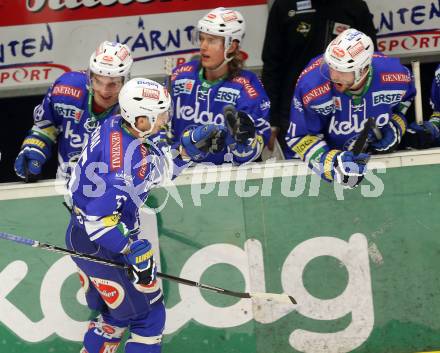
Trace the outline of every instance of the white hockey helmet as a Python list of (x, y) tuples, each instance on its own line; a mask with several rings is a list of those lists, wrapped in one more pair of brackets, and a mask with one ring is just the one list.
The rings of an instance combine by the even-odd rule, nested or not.
[[(152, 80), (144, 78), (134, 78), (127, 82), (122, 88), (119, 94), (119, 102), (122, 118), (126, 121), (139, 133), (141, 137), (148, 135), (152, 130), (157, 119), (160, 114), (169, 111), (171, 104), (171, 98), (166, 88), (160, 84)], [(135, 126), (136, 118), (140, 116), (146, 116), (151, 124), (151, 129), (147, 131), (141, 131)]]
[(103, 76), (116, 77), (123, 77), (128, 80), (133, 60), (130, 49), (127, 45), (116, 42), (104, 41), (98, 47), (92, 54), (90, 58), (89, 67), (90, 72)]
[(353, 28), (349, 28), (337, 36), (327, 47), (324, 56), (325, 63), (332, 69), (342, 72), (354, 72), (355, 76), (354, 86), (355, 85), (360, 82), (367, 74), (362, 75), (362, 71), (371, 64), (374, 51), (374, 45), (372, 39), (364, 33)]
[(241, 43), (245, 34), (246, 26), (245, 21), (241, 13), (235, 10), (220, 7), (212, 10), (199, 20), (197, 26), (198, 32), (224, 37), (225, 41), (224, 45), (225, 49), (225, 59), (228, 60), (226, 53), (234, 40), (236, 40)]

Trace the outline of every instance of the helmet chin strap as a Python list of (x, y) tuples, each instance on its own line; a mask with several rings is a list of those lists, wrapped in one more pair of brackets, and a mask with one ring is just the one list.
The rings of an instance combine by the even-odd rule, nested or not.
[[(366, 78), (369, 73), (370, 69), (370, 66), (368, 66), (368, 71), (367, 69), (363, 75), (361, 75), (357, 80), (355, 76), (355, 81), (353, 85), (349, 88), (350, 90), (354, 87), (355, 87)], [(356, 77), (356, 74), (355, 75)]]
[(146, 137), (151, 134), (152, 131), (154, 127), (154, 124), (152, 125), (150, 129), (146, 131), (142, 131), (138, 129), (135, 125), (130, 123), (130, 126), (138, 133), (140, 138), (142, 138)]
[(224, 50), (224, 59), (222, 63), (215, 68), (214, 69), (210, 69), (206, 68), (205, 70), (211, 72), (215, 72), (219, 70), (225, 66), (228, 63), (232, 60), (233, 60), (234, 56), (228, 58), (227, 53), (231, 46), (229, 46), (229, 48)]

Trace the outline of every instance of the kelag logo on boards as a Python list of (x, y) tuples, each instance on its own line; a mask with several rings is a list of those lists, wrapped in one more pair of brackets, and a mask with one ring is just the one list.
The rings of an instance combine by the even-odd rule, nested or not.
[(58, 77), (65, 72), (71, 71), (70, 68), (64, 65), (56, 64), (31, 64), (22, 66), (15, 67), (11, 67), (0, 69), (0, 87), (5, 86), (21, 84), (37, 83), (52, 82)]

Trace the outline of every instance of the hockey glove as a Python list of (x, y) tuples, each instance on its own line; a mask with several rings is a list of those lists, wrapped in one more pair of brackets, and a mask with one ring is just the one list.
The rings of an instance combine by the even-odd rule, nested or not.
[(256, 132), (255, 124), (250, 116), (246, 113), (242, 111), (236, 111), (234, 107), (229, 105), (224, 108), (224, 113), (226, 125), (230, 134), (237, 144), (248, 144), (248, 140), (255, 138)]
[(387, 124), (379, 128), (382, 136), (381, 139), (375, 137), (374, 133), (370, 133), (370, 147), (374, 152), (379, 153), (389, 153), (394, 151), (398, 146), (405, 132), (406, 128), (406, 123), (403, 118), (396, 114), (395, 113)]
[(27, 182), (32, 182), (37, 181), (42, 171), (42, 165), (51, 157), (51, 148), (52, 142), (43, 138), (43, 137), (35, 135), (30, 135), (25, 138), (20, 151), (15, 161), (14, 168), (16, 174)]
[(219, 126), (211, 124), (195, 127), (191, 127), (183, 132), (181, 139), (181, 144), (192, 161), (202, 161), (209, 153), (216, 153), (222, 151), (225, 147), (225, 141), (226, 131)]
[(429, 121), (424, 121), (423, 125), (419, 125), (415, 122), (411, 123), (408, 127), (407, 132), (404, 139), (406, 146), (417, 149), (424, 149), (432, 147), (438, 142), (440, 135), (439, 129), (436, 125)]
[(157, 270), (156, 264), (154, 260), (152, 248), (150, 243), (147, 240), (143, 239), (141, 240), (137, 240), (130, 244), (128, 253), (124, 255), (124, 259), (130, 266), (127, 272), (127, 275), (129, 279), (133, 284), (150, 285), (156, 280)]
[(367, 171), (367, 163), (370, 157), (368, 154), (362, 153), (355, 155), (350, 151), (346, 151), (337, 153), (334, 159), (333, 164), (333, 176), (335, 180), (345, 188), (354, 188), (358, 186), (363, 179), (365, 174)]

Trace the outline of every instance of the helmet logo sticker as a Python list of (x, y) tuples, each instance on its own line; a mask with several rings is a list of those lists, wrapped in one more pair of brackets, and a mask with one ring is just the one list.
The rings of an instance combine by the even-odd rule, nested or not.
[(147, 88), (143, 88), (142, 92), (142, 96), (148, 99), (159, 100), (160, 94), (159, 90)]
[(334, 47), (333, 47), (332, 51), (332, 55), (337, 58), (343, 58), (345, 55), (345, 51), (341, 48), (336, 46)]
[(357, 43), (353, 47), (348, 49), (348, 51), (351, 57), (354, 58), (361, 53), (365, 51), (365, 48), (361, 41)]

